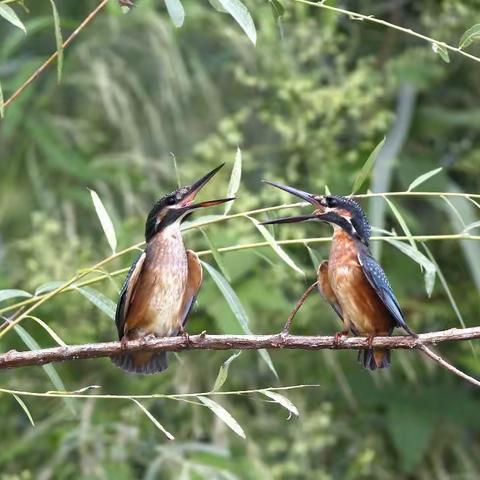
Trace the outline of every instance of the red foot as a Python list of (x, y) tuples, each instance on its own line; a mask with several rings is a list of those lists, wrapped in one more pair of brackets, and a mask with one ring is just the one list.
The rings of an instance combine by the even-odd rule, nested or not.
[(344, 336), (348, 336), (349, 332), (350, 331), (342, 331), (335, 333), (333, 345), (334, 348), (338, 347), (339, 344)]

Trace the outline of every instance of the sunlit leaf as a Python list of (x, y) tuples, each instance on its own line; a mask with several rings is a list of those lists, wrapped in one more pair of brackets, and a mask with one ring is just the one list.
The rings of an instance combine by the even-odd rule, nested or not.
[(409, 242), (415, 250), (419, 250), (413, 238), (409, 228), (406, 222), (397, 208), (394, 203), (385, 196), (383, 197), (389, 206), (401, 227), (404, 233), (407, 237)]
[(183, 25), (185, 17), (185, 11), (183, 6), (180, 0), (165, 0), (166, 7), (169, 15), (175, 27), (179, 28)]
[(226, 279), (230, 282), (231, 278), (224, 264), (221, 253), (218, 250), (216, 246), (205, 231), (206, 230), (200, 229), (203, 235), (206, 240), (214, 258), (220, 270)]
[(35, 426), (32, 415), (31, 414), (28, 408), (24, 402), (18, 395), (14, 394), (12, 394), (27, 416), (33, 428)]
[(57, 58), (57, 71), (58, 81), (62, 80), (61, 79), (63, 66), (63, 42), (60, 24), (60, 18), (54, 0), (50, 0), (51, 5), (53, 14), (54, 26), (56, 45), (58, 57)]
[(217, 0), (221, 5), (235, 20), (246, 34), (255, 46), (256, 42), (256, 29), (252, 18), (246, 6), (239, 0)]
[(431, 261), (417, 249), (415, 249), (403, 242), (393, 239), (386, 237), (385, 240), (394, 246), (403, 253), (408, 256), (420, 265), (425, 271), (424, 275), (425, 285), (426, 291), (428, 296), (430, 297), (433, 291), (434, 286), (435, 282), (435, 277), (437, 270), (435, 264)]
[(175, 438), (171, 433), (167, 431), (153, 415), (137, 400), (133, 398), (130, 399), (145, 413), (145, 414), (160, 431), (162, 431), (169, 440), (174, 440)]
[(226, 380), (228, 376), (229, 367), (232, 362), (241, 354), (241, 351), (238, 352), (232, 355), (221, 365), (212, 391), (217, 391), (222, 387)]
[[(57, 390), (62, 391), (66, 390), (65, 386), (56, 369), (50, 363), (41, 367)], [(22, 326), (17, 324), (13, 327), (14, 329), (22, 340), (27, 346), (32, 351), (41, 349), (39, 345), (36, 341)], [(64, 398), (64, 402), (73, 413), (75, 412), (73, 405), (72, 399)]]
[(92, 200), (94, 204), (95, 209), (108, 242), (111, 248), (113, 253), (115, 253), (117, 245), (117, 241), (115, 231), (111, 220), (99, 196), (95, 191), (90, 189)]
[(444, 62), (449, 63), (450, 63), (450, 61), (448, 51), (445, 47), (437, 43), (432, 43), (432, 50), (441, 57)]
[(289, 399), (282, 395), (276, 392), (268, 390), (259, 390), (259, 392), (273, 400), (281, 405), (294, 415), (299, 416), (299, 412), (297, 408)]
[[(237, 148), (234, 165), (233, 166), (228, 188), (227, 193), (227, 198), (235, 197), (239, 189), (241, 180), (242, 168), (242, 156), (240, 148)], [(229, 213), (233, 205), (233, 202), (227, 202), (225, 205), (225, 216)]]
[(268, 230), (265, 226), (261, 225), (256, 219), (252, 217), (248, 217), (255, 225), (256, 227), (278, 256), (289, 266), (298, 273), (304, 276), (306, 276), (302, 269), (300, 269), (290, 257), (280, 246), (276, 241), (272, 234)]
[(313, 265), (314, 269), (317, 270), (321, 262), (315, 251), (307, 244), (305, 244), (305, 248), (306, 247)]
[(0, 290), (0, 302), (10, 299), (14, 298), (23, 297), (33, 297), (30, 293), (23, 290), (15, 289), (7, 289), (3, 290)]
[(88, 286), (82, 287), (75, 287), (82, 295), (86, 297), (89, 301), (112, 319), (115, 319), (116, 305), (113, 301), (104, 295), (100, 292)]
[(409, 186), (407, 191), (409, 192), (423, 183), (435, 175), (442, 171), (443, 167), (439, 167), (439, 168), (434, 169), (427, 172), (421, 175), (414, 180)]
[(246, 436), (242, 428), (238, 423), (226, 409), (222, 406), (216, 402), (207, 397), (200, 395), (196, 397), (220, 419), (239, 436), (245, 439)]
[(226, 9), (222, 6), (219, 0), (208, 0), (212, 7), (219, 12), (226, 13), (228, 13)]
[(377, 157), (385, 142), (386, 138), (384, 137), (371, 153), (357, 175), (354, 181), (352, 189), (352, 194), (356, 193), (360, 188), (370, 174), (374, 166)]
[(38, 287), (35, 291), (35, 296), (37, 296), (45, 294), (49, 292), (57, 289), (66, 283), (65, 281), (52, 281), (44, 284)]
[(473, 41), (479, 38), (480, 38), (480, 23), (478, 23), (473, 26), (466, 31), (465, 32), (462, 36), (459, 44), (459, 48), (462, 49), (469, 46), (469, 45), (473, 43)]
[[(208, 272), (226, 300), (231, 310), (235, 316), (245, 334), (251, 335), (252, 333), (249, 327), (249, 322), (247, 314), (235, 292), (227, 281), (216, 269), (206, 262), (201, 261), (202, 265)], [(264, 348), (258, 351), (260, 355), (269, 368), (278, 379), (278, 376), (269, 354)]]
[(29, 315), (28, 315), (24, 318), (29, 318), (33, 320), (41, 326), (60, 346), (67, 346), (66, 344), (54, 330), (42, 320), (37, 317)]
[(0, 16), (7, 20), (9, 22), (13, 25), (20, 29), (26, 34), (26, 29), (24, 25), (18, 17), (14, 10), (9, 6), (3, 3), (0, 3)]

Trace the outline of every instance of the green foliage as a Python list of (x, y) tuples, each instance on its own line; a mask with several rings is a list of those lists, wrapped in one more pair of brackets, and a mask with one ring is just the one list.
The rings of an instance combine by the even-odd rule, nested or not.
[[(157, 198), (176, 187), (177, 177), (169, 152), (175, 153), (182, 182), (187, 183), (222, 161), (232, 162), (235, 151), (241, 147), (241, 177), (223, 172), (201, 195), (214, 199), (238, 189), (235, 213), (283, 203), (288, 197), (277, 190), (260, 188), (263, 177), (316, 192), (348, 193), (380, 138), (388, 134), (395, 117), (399, 89), (408, 83), (418, 91), (406, 140), (392, 166), (391, 190), (480, 191), (478, 65), (451, 51), (448, 65), (434, 55), (430, 43), (370, 23), (352, 20), (318, 8), (277, 2), (244, 2), (251, 13), (240, 21), (228, 8), (241, 2), (210, 2), (227, 10), (231, 16), (219, 14), (210, 4), (183, 0), (186, 20), (180, 30), (173, 25), (163, 2), (144, 1), (124, 15), (112, 4), (70, 45), (60, 85), (52, 68), (7, 108), (0, 124), (0, 289), (1, 308), (26, 299), (39, 288), (50, 293), (74, 274), (108, 256), (118, 239), (119, 249), (142, 241), (145, 214)], [(2, 372), (1, 388), (43, 392), (51, 389), (53, 379), (72, 391), (93, 384), (102, 386), (101, 393), (132, 394), (203, 392), (206, 399), (216, 383), (219, 390), (261, 389), (253, 396), (222, 396), (216, 416), (208, 406), (165, 399), (139, 400), (146, 411), (130, 400), (89, 399), (74, 400), (75, 416), (56, 398), (20, 397), (26, 409), (11, 396), (1, 396), (2, 437), (0, 459), (0, 479), (27, 478), (214, 478), (315, 480), (320, 479), (477, 478), (480, 472), (477, 394), (461, 381), (437, 369), (414, 352), (393, 352), (392, 371), (370, 375), (357, 365), (354, 352), (321, 352), (281, 351), (270, 353), (244, 352), (231, 364), (231, 353), (187, 351), (174, 358), (166, 374), (142, 378), (125, 375), (106, 358), (55, 365), (56, 378), (33, 368)], [(291, 308), (315, 275), (313, 266), (328, 255), (328, 244), (278, 245), (280, 240), (330, 236), (329, 228), (308, 223), (267, 230), (275, 240), (274, 244), (245, 217), (202, 226), (209, 240), (194, 228), (184, 229), (185, 244), (198, 252), (215, 244), (221, 274), (212, 267), (214, 258), (205, 256), (205, 281), (187, 329), (192, 332), (235, 333), (248, 329), (258, 334), (280, 331)], [(477, 240), (429, 242), (428, 259), (408, 242), (401, 245), (415, 261), (407, 259), (403, 251), (387, 246), (381, 260), (413, 330), (424, 331), (456, 327), (460, 319), (469, 327), (477, 322), (479, 289)], [(104, 282), (59, 295), (34, 312), (66, 344), (112, 340), (117, 337), (111, 318), (123, 277), (106, 276)], [(29, 14), (12, 4), (28, 34), (0, 18), (0, 82), (5, 99), (56, 48), (50, 2), (28, 2)], [(457, 213), (439, 197), (394, 198), (395, 212), (387, 211), (386, 230), (400, 226), (407, 236), (461, 233), (478, 234), (478, 204), (475, 199), (450, 200)], [(477, 14), (473, 3), (444, 0), (413, 5), (407, 2), (365, 2), (363, 12), (394, 21), (455, 46)], [(339, 329), (338, 320), (318, 296), (312, 295), (294, 320), (294, 334), (331, 334)], [(480, 367), (468, 344), (443, 346), (441, 354), (473, 375), (480, 375)], [(98, 2), (61, 3), (61, 22), (64, 32), (77, 25)], [(55, 338), (38, 322), (27, 319), (20, 326), (41, 348), (55, 345)], [(281, 384), (321, 384), (319, 388), (265, 396), (263, 389), (277, 382), (269, 368), (274, 365)], [(26, 349), (13, 330), (0, 339), (1, 350)], [(97, 192), (107, 214), (99, 224), (87, 187)], [(221, 247), (266, 241), (267, 247), (223, 253)], [(125, 255), (104, 266), (109, 272), (129, 267), (134, 255)], [(305, 281), (280, 258), (272, 245), (308, 276)], [(240, 438), (224, 423), (228, 417), (244, 431), (246, 440)], [(106, 217), (114, 221), (116, 234), (105, 241)], [(259, 39), (255, 48), (232, 18)], [(464, 43), (461, 47), (477, 55), (478, 42)], [(219, 220), (224, 212), (219, 209), (206, 218), (191, 221)], [(170, 443), (159, 425), (176, 437)], [(103, 274), (104, 270), (90, 273), (86, 280)], [(432, 294), (428, 299), (423, 276)]]

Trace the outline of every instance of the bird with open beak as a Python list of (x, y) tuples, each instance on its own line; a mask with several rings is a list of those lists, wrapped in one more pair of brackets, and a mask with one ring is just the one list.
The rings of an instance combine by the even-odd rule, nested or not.
[[(402, 327), (408, 334), (416, 336), (407, 325), (401, 309), (382, 268), (372, 256), (369, 250), (371, 230), (367, 217), (359, 204), (350, 198), (329, 195), (323, 196), (314, 195), (294, 188), (267, 181), (266, 183), (290, 193), (312, 204), (315, 209), (313, 214), (282, 218), (265, 222), (267, 224), (291, 223), (305, 221), (317, 221), (326, 222), (333, 226), (334, 232), (328, 261), (323, 261), (318, 268), (318, 288), (322, 296), (330, 305), (343, 322), (344, 329), (336, 335), (337, 342), (341, 335), (351, 334), (370, 337), (370, 343), (375, 336), (391, 336), (394, 327)], [(359, 351), (359, 359), (366, 368), (372, 370), (390, 366), (390, 353), (389, 349), (369, 348)]]
[[(182, 187), (163, 197), (155, 204), (148, 215), (145, 228), (146, 247), (131, 267), (121, 291), (115, 318), (119, 339), (124, 343), (129, 340), (147, 338), (151, 336), (160, 337), (176, 336), (180, 333), (185, 334), (184, 327), (194, 303), (202, 282), (202, 267), (197, 255), (184, 247), (180, 226), (185, 217), (196, 209), (218, 205), (235, 199), (229, 198), (193, 203), (198, 191), (223, 167), (223, 163), (190, 186)], [(165, 351), (155, 352), (141, 352), (125, 353), (112, 357), (112, 361), (127, 372), (149, 374), (160, 372), (167, 368), (167, 357)]]

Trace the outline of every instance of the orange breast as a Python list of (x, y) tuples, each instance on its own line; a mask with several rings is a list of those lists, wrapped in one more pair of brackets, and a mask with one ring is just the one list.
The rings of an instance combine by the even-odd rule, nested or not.
[(393, 323), (387, 310), (365, 276), (358, 260), (355, 242), (350, 236), (341, 230), (336, 229), (330, 253), (328, 274), (331, 287), (335, 294), (341, 307), (344, 318), (352, 324), (361, 335), (386, 335), (390, 333)]

